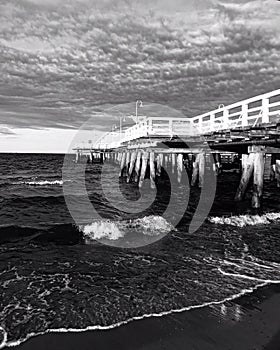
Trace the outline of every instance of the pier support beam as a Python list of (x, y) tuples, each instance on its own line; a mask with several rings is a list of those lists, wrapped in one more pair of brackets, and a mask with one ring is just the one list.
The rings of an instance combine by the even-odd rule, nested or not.
[(150, 154), (150, 159), (149, 163), (150, 167), (150, 185), (152, 189), (155, 189), (156, 188), (155, 181), (155, 155), (154, 151), (151, 151)]
[(76, 151), (76, 163), (79, 163), (80, 160), (79, 153), (80, 152)]
[(104, 153), (100, 153), (100, 164), (104, 164)]
[(176, 154), (174, 153), (171, 154), (172, 168), (172, 174), (176, 173), (175, 172), (176, 158)]
[(242, 156), (242, 173), (240, 183), (236, 193), (235, 198), (236, 201), (240, 201), (244, 198), (249, 182), (250, 179), (252, 175), (254, 166), (254, 155), (253, 153), (249, 154), (250, 155), (244, 154)]
[(264, 153), (262, 152), (258, 152), (254, 154), (254, 170), (253, 187), (252, 204), (252, 208), (256, 209), (260, 208), (261, 204), (261, 199), (263, 194), (263, 190), (264, 170)]
[(221, 171), (221, 154), (219, 153), (214, 153), (213, 156), (214, 163), (213, 164), (213, 171), (217, 174), (215, 175), (219, 175)]
[(119, 177), (122, 177), (123, 171), (125, 166), (126, 158), (126, 152), (123, 152), (121, 156), (120, 166), (120, 170)]
[(245, 195), (250, 179), (253, 173), (253, 183), (252, 204), (252, 208), (257, 209), (261, 208), (261, 200), (263, 193), (264, 174), (265, 164), (264, 147), (260, 146), (250, 146), (248, 149), (249, 155), (242, 154), (242, 174), (240, 182), (235, 198), (235, 200), (239, 201), (243, 199)]
[(195, 186), (197, 181), (198, 178), (198, 185), (200, 188), (203, 187), (204, 182), (205, 166), (205, 155), (204, 153), (200, 153), (196, 155), (195, 160), (193, 164), (193, 170), (191, 186)]
[(131, 155), (130, 152), (126, 152), (126, 156), (125, 171), (125, 175), (128, 176), (129, 170), (130, 159)]
[(277, 187), (280, 188), (280, 159), (276, 159), (275, 168), (275, 176), (277, 183)]
[(138, 151), (135, 165), (135, 177), (134, 181), (137, 183), (139, 180), (141, 165), (142, 152), (140, 151)]
[(183, 162), (187, 172), (188, 176), (191, 177), (192, 173), (193, 164), (192, 159), (192, 155), (190, 154), (184, 154), (184, 158)]
[(265, 155), (264, 166), (264, 180), (271, 180), (272, 174), (272, 156), (271, 154), (267, 154)]
[(178, 183), (181, 183), (182, 179), (183, 165), (183, 154), (178, 154), (177, 159), (177, 170), (178, 178), (177, 176)]
[(147, 166), (148, 160), (148, 153), (146, 152), (144, 152), (142, 156), (142, 164), (140, 178), (139, 183), (139, 187), (141, 188), (143, 184), (145, 178)]
[(136, 151), (133, 151), (131, 155), (131, 158), (129, 166), (128, 174), (127, 179), (127, 183), (129, 183), (132, 176), (135, 164), (137, 154)]
[(161, 175), (161, 170), (163, 163), (163, 153), (162, 155), (161, 153), (157, 155), (157, 159), (156, 164), (157, 162), (156, 171), (156, 175), (160, 177)]

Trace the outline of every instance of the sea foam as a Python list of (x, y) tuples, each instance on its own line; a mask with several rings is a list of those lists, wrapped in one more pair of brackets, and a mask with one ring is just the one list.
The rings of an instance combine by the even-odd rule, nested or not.
[(33, 186), (56, 186), (54, 185), (62, 186), (63, 184), (63, 180), (56, 180), (50, 181), (46, 180), (43, 180), (39, 181), (29, 181), (23, 182), (21, 183), (26, 185)]
[(103, 220), (105, 221), (98, 221), (88, 225), (78, 227), (84, 234), (85, 238), (87, 238), (91, 240), (97, 240), (106, 238), (107, 239), (112, 240), (116, 240), (121, 238), (124, 236), (124, 232), (122, 232), (119, 228), (116, 223), (108, 220)]
[(114, 221), (108, 220), (103, 220), (97, 221), (87, 225), (83, 225), (79, 226), (79, 230), (83, 232), (85, 238), (92, 240), (106, 239), (113, 240), (117, 240), (124, 237), (127, 234), (133, 230), (137, 231), (140, 234), (151, 236), (156, 236), (161, 234), (165, 234), (169, 232), (175, 228), (163, 218), (164, 217), (152, 215), (150, 216), (145, 216), (145, 217), (132, 220), (118, 220)]
[(259, 225), (265, 225), (277, 222), (280, 220), (280, 213), (265, 213), (267, 214), (259, 215), (244, 215), (225, 217), (212, 217), (208, 218), (209, 222), (216, 224), (229, 225), (241, 227)]

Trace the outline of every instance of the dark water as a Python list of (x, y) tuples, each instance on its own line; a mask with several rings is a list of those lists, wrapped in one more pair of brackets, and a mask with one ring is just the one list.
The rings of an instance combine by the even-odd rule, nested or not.
[[(188, 209), (180, 223), (165, 236), (162, 232), (170, 229), (168, 222), (160, 219), (163, 209), (168, 203), (168, 184), (159, 183), (156, 202), (147, 209), (140, 218), (135, 217), (130, 220), (104, 200), (99, 184), (101, 165), (88, 165), (86, 172), (86, 187), (92, 203), (104, 219), (94, 223), (85, 215), (83, 226), (76, 225), (70, 215), (63, 196), (62, 179), (62, 168), (64, 157), (60, 155), (12, 155), (2, 154), (0, 158), (0, 281), (1, 287), (0, 310), (0, 347), (19, 343), (31, 335), (45, 332), (49, 329), (79, 329), (108, 327), (147, 315), (158, 314), (224, 300), (252, 290), (257, 286), (269, 283), (280, 283), (280, 231), (277, 216), (280, 211), (279, 191), (274, 183), (266, 184), (263, 211), (260, 215), (260, 224), (240, 227), (240, 223), (254, 217), (252, 213), (248, 212), (249, 199), (240, 204), (232, 203), (239, 175), (234, 173), (223, 173), (218, 181), (217, 193), (210, 215), (219, 217), (233, 215), (232, 225), (213, 224), (208, 220), (193, 234), (188, 233), (188, 227), (197, 204), (200, 193), (197, 188), (191, 191)], [(113, 235), (111, 242), (128, 239), (130, 226), (137, 227), (137, 233), (142, 237), (164, 236), (161, 240), (149, 245), (135, 249), (117, 248), (101, 244), (97, 238)], [(139, 194), (136, 186), (120, 183), (124, 197), (135, 201)], [(81, 206), (79, 191), (73, 189), (72, 196), (78, 211)], [(176, 196), (183, 203), (187, 199), (181, 196), (182, 191), (178, 185)], [(276, 214), (274, 218), (267, 220), (268, 212)], [(73, 167), (81, 166), (73, 163)], [(71, 191), (71, 181), (68, 185)], [(247, 213), (246, 217), (239, 216)]]

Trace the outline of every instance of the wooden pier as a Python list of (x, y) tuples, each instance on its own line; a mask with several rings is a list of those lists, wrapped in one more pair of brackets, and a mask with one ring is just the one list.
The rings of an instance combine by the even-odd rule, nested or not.
[(102, 163), (107, 160), (120, 166), (120, 177), (126, 176), (127, 182), (136, 181), (141, 188), (145, 177), (149, 174), (151, 187), (155, 188), (156, 178), (161, 176), (162, 168), (171, 167), (171, 173), (177, 173), (178, 182), (181, 182), (183, 169), (186, 169), (192, 186), (204, 187), (204, 176), (206, 167), (212, 171), (218, 176), (222, 168), (222, 164), (235, 164), (240, 171), (240, 183), (237, 189), (235, 200), (242, 201), (251, 180), (253, 184), (252, 201), (252, 208), (260, 209), (264, 186), (264, 180), (275, 180), (280, 188), (280, 89), (245, 100), (226, 106), (220, 105), (218, 109), (190, 118), (146, 117), (122, 133), (109, 132), (90, 148), (75, 147), (77, 163), (85, 158), (89, 163)]

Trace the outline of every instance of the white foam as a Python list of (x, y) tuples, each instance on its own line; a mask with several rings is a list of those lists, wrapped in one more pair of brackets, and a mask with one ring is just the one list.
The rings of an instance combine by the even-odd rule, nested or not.
[(123, 237), (125, 233), (120, 230), (116, 223), (108, 220), (104, 220), (106, 221), (98, 221), (93, 223), (89, 225), (81, 226), (79, 228), (84, 234), (85, 237), (91, 240), (97, 240), (106, 238), (107, 239), (111, 240), (115, 240), (119, 239)]
[(139, 316), (132, 317), (124, 321), (106, 326), (95, 325), (93, 326), (88, 326), (84, 328), (65, 328), (51, 329), (47, 329), (43, 332), (33, 333), (29, 333), (25, 338), (20, 340), (7, 342), (7, 336), (5, 331), (5, 340), (0, 345), (0, 349), (7, 347), (12, 347), (17, 346), (24, 342), (33, 337), (50, 333), (66, 333), (70, 332), (75, 333), (79, 333), (88, 331), (101, 330), (108, 330), (116, 328), (129, 323), (136, 320), (140, 320), (153, 317), (160, 317), (168, 315), (175, 313), (179, 313), (190, 310), (195, 309), (216, 305), (220, 305), (238, 298), (245, 295), (253, 292), (259, 288), (265, 286), (269, 284), (279, 284), (280, 281), (266, 281), (252, 287), (245, 289), (238, 293), (231, 296), (218, 301), (217, 299), (213, 301), (181, 308), (179, 309), (174, 309), (166, 311), (159, 313), (146, 314)]
[(244, 215), (225, 217), (211, 217), (208, 219), (211, 223), (225, 225), (229, 225), (241, 227), (259, 225), (265, 225), (280, 221), (280, 213), (265, 213), (267, 214), (259, 215)]
[(85, 237), (91, 240), (107, 239), (112, 240), (117, 240), (124, 237), (127, 234), (131, 233), (132, 229), (136, 231), (140, 234), (152, 236), (156, 236), (162, 234), (166, 234), (174, 228), (172, 225), (167, 222), (164, 218), (160, 216), (146, 216), (142, 218), (131, 220), (115, 220), (117, 221), (103, 220), (97, 221), (87, 225), (83, 225), (79, 226), (79, 230), (83, 232)]
[(153, 216), (145, 216), (145, 217), (134, 220), (134, 226), (137, 227), (137, 226), (143, 230), (142, 232), (144, 235), (155, 236), (159, 235), (160, 234), (165, 234), (169, 232), (174, 229), (173, 225), (172, 225), (166, 220), (162, 217), (161, 216), (157, 216), (151, 215)]
[(46, 180), (42, 180), (40, 181), (30, 181), (22, 182), (23, 184), (31, 186), (48, 186), (46, 185), (52, 186), (57, 185), (62, 186), (63, 184), (63, 180), (56, 180), (50, 181)]

